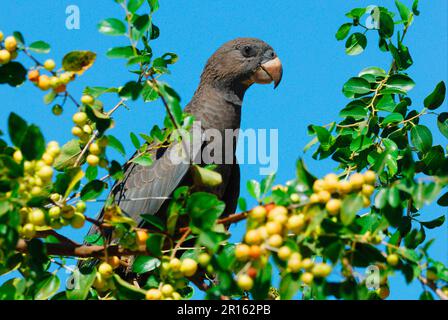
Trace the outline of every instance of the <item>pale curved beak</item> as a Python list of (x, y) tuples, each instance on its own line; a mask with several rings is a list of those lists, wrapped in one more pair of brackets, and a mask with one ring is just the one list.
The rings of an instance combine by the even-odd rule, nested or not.
[(260, 65), (259, 69), (255, 72), (251, 78), (253, 82), (261, 84), (268, 84), (274, 81), (274, 89), (280, 84), (282, 77), (283, 70), (282, 69), (282, 65), (280, 60), (277, 56), (276, 58), (268, 61)]

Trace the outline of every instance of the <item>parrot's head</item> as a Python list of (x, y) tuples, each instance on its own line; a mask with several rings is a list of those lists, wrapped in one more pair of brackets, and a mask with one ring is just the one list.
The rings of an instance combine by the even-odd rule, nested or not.
[(229, 85), (235, 87), (240, 87), (244, 90), (255, 83), (264, 84), (274, 83), (274, 88), (278, 86), (282, 78), (282, 65), (277, 55), (271, 46), (261, 40), (254, 38), (237, 38), (226, 43), (219, 48), (209, 59), (201, 77), (203, 81), (213, 82), (219, 85)]

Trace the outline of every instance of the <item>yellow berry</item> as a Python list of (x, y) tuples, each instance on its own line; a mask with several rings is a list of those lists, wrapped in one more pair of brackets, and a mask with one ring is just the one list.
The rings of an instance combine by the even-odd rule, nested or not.
[(87, 133), (85, 134), (90, 135), (93, 131), (92, 127), (88, 124), (85, 124), (82, 128), (84, 133)]
[(305, 218), (304, 214), (299, 214), (297, 215), (293, 215), (288, 219), (287, 226), (288, 229), (295, 233), (297, 233), (301, 231), (305, 225)]
[(299, 194), (297, 193), (292, 193), (290, 196), (290, 200), (294, 203), (300, 202), (300, 198), (301, 199)]
[(342, 180), (344, 181), (340, 181), (338, 185), (338, 192), (341, 194), (346, 194), (350, 193), (352, 188), (350, 182), (348, 181)]
[(210, 263), (211, 257), (208, 253), (202, 253), (198, 256), (198, 260), (199, 264), (203, 267), (205, 267)]
[(4, 50), (0, 50), (0, 64), (6, 64), (10, 62), (11, 58), (11, 54), (8, 50), (2, 49)]
[(371, 205), (371, 201), (368, 197), (364, 196), (363, 197), (363, 206), (366, 208), (370, 206)]
[(325, 185), (324, 181), (320, 179), (319, 179), (315, 181), (314, 180), (313, 186), (313, 190), (316, 194), (317, 193), (323, 190), (324, 189), (324, 185)]
[(17, 48), (17, 42), (14, 36), (8, 36), (4, 41), (4, 47), (10, 52), (15, 51)]
[(33, 82), (37, 82), (39, 78), (39, 70), (35, 69), (34, 70), (30, 70), (28, 73), (28, 79)]
[(47, 59), (44, 63), (44, 65), (43, 65), (46, 70), (50, 71), (54, 69), (56, 65), (54, 60), (50, 59)]
[(98, 144), (94, 142), (90, 145), (89, 150), (90, 154), (98, 155), (101, 154), (101, 150)]
[(259, 231), (257, 230), (248, 230), (245, 236), (245, 242), (249, 244), (256, 244), (260, 243), (262, 239)]
[(72, 119), (74, 123), (80, 126), (84, 125), (87, 121), (88, 118), (86, 113), (84, 112), (78, 112), (73, 115)]
[(318, 203), (319, 203), (320, 199), (318, 195), (319, 194), (314, 193), (310, 196), (309, 201), (311, 204)]
[(304, 284), (309, 285), (313, 282), (314, 277), (312, 273), (308, 272), (306, 272), (301, 275), (300, 279)]
[(23, 160), (23, 156), (20, 150), (16, 150), (13, 155), (13, 158), (15, 162), (19, 163)]
[(278, 253), (277, 253), (280, 260), (284, 261), (288, 260), (292, 253), (292, 250), (290, 248), (286, 246), (282, 246), (278, 251)]
[(313, 260), (309, 258), (306, 258), (302, 260), (301, 267), (305, 269), (306, 270), (310, 270), (314, 265), (314, 264)]
[(37, 208), (35, 209), (34, 209), (30, 212), (28, 217), (28, 221), (35, 226), (44, 226), (46, 223), (45, 218), (45, 214), (43, 211), (43, 210)]
[(98, 156), (90, 154), (89, 154), (86, 159), (87, 163), (91, 166), (97, 166), (100, 160)]
[(49, 217), (53, 219), (59, 219), (59, 218), (61, 214), (61, 209), (57, 206), (53, 206), (55, 207), (51, 207), (48, 212), (49, 213)]
[(55, 89), (56, 88), (60, 86), (61, 84), (60, 79), (58, 77), (54, 76), (53, 76), (51, 77), (50, 78), (50, 84), (51, 88)]
[(145, 296), (146, 300), (160, 300), (162, 297), (162, 292), (160, 290), (153, 288), (147, 291)]
[(147, 241), (149, 237), (147, 232), (143, 230), (137, 230), (136, 233), (136, 241), (137, 245), (142, 246), (146, 246), (146, 241)]
[(3, 41), (4, 37), (4, 35), (2, 31), (0, 31), (0, 41)]
[(78, 229), (83, 227), (85, 223), (85, 217), (82, 213), (76, 212), (75, 211), (74, 215), (71, 220), (70, 223), (73, 228)]
[(282, 206), (276, 206), (270, 210), (269, 213), (270, 218), (271, 216), (274, 217), (278, 215), (287, 215), (288, 213), (288, 211), (286, 207)]
[(46, 181), (51, 179), (53, 175), (53, 168), (47, 165), (43, 167), (36, 173), (42, 179)]
[(373, 194), (375, 189), (374, 188), (372, 185), (368, 184), (364, 184), (362, 187), (362, 194), (368, 197), (372, 195)]
[(172, 296), (173, 292), (174, 294), (174, 289), (172, 285), (168, 284), (164, 284), (161, 288), (161, 293), (162, 291), (163, 296), (168, 297)]
[(288, 261), (287, 265), (290, 272), (296, 273), (296, 272), (300, 271), (301, 265), (301, 255), (297, 252), (293, 252), (295, 253), (292, 253)]
[(399, 259), (398, 255), (396, 254), (391, 254), (387, 256), (387, 263), (392, 266), (397, 266), (400, 260)]
[(263, 206), (257, 206), (250, 211), (250, 217), (254, 219), (254, 220), (261, 221), (265, 219), (267, 212), (266, 208)]
[(71, 74), (66, 72), (67, 73), (64, 73), (59, 76), (61, 83), (66, 84), (67, 84), (71, 81), (72, 77), (72, 75)]
[(319, 202), (322, 203), (326, 203), (331, 199), (331, 195), (328, 191), (324, 190), (318, 192)]
[(54, 159), (52, 155), (46, 152), (42, 155), (42, 159), (46, 165), (51, 166), (53, 164), (54, 160)]
[(173, 292), (172, 297), (174, 300), (179, 300), (181, 299), (181, 295), (177, 292)]
[(45, 91), (51, 88), (51, 83), (50, 78), (46, 75), (40, 75), (38, 79), (37, 85), (41, 90)]
[(335, 192), (336, 191), (338, 186), (339, 180), (336, 174), (332, 173), (328, 174), (324, 177), (324, 188), (331, 193)]
[(238, 287), (245, 291), (248, 291), (252, 289), (254, 283), (252, 278), (246, 274), (240, 274), (237, 279), (237, 283)]
[(367, 184), (369, 184), (374, 185), (376, 180), (376, 173), (371, 170), (369, 170), (364, 173), (364, 179)]
[(277, 234), (273, 234), (275, 235), (270, 236), (268, 240), (268, 244), (271, 246), (276, 248), (281, 246), (283, 242), (283, 237)]
[(94, 102), (94, 98), (92, 96), (88, 95), (84, 95), (81, 97), (81, 101), (83, 104), (90, 105)]
[(196, 272), (198, 267), (196, 261), (190, 258), (187, 258), (183, 260), (182, 261), (180, 270), (184, 276), (189, 277), (193, 276)]
[(365, 181), (364, 180), (364, 176), (360, 173), (354, 173), (349, 179), (349, 181), (352, 187), (352, 189), (358, 190), (361, 189)]
[(120, 258), (117, 256), (109, 256), (107, 261), (111, 266), (114, 270), (115, 269), (120, 266)]
[(74, 216), (75, 212), (75, 208), (72, 206), (70, 205), (62, 207), (62, 211), (61, 216), (65, 219), (70, 219)]
[(330, 199), (326, 204), (326, 209), (330, 215), (337, 215), (339, 212), (341, 208), (341, 204), (342, 204), (340, 199)]
[(282, 225), (279, 223), (275, 221), (269, 221), (266, 225), (266, 230), (269, 235), (280, 234), (282, 231)]
[(113, 274), (113, 269), (111, 265), (106, 262), (102, 262), (99, 266), (98, 268), (98, 272), (105, 278), (110, 278)]
[(235, 249), (235, 255), (236, 259), (240, 261), (244, 261), (248, 259), (249, 258), (250, 248), (248, 245), (244, 244), (238, 244)]
[(317, 277), (323, 278), (328, 276), (331, 272), (332, 271), (332, 267), (329, 265), (325, 263), (318, 263), (317, 265), (316, 263), (312, 269), (312, 274)]
[(175, 272), (180, 271), (181, 266), (181, 262), (178, 258), (174, 258), (172, 259), (171, 259), (169, 263), (169, 267)]

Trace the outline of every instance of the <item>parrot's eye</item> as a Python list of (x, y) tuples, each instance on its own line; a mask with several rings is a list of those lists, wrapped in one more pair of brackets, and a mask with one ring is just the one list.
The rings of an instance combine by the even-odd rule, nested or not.
[(256, 51), (253, 47), (249, 46), (243, 46), (241, 49), (242, 55), (245, 57), (251, 57), (255, 56), (257, 52)]

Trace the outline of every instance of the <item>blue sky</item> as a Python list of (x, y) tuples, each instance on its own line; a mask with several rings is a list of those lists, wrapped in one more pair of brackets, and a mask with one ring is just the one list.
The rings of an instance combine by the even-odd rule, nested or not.
[[(174, 51), (181, 58), (172, 68), (172, 75), (165, 78), (180, 94), (184, 105), (190, 100), (198, 83), (199, 76), (206, 60), (221, 44), (231, 39), (243, 36), (258, 37), (269, 43), (276, 51), (283, 63), (284, 73), (282, 84), (274, 91), (271, 86), (253, 86), (245, 96), (242, 128), (279, 129), (279, 163), (277, 183), (293, 178), (296, 158), (303, 155), (303, 148), (309, 140), (305, 128), (310, 124), (326, 124), (337, 119), (339, 110), (348, 102), (340, 90), (344, 82), (365, 67), (375, 65), (386, 68), (390, 65), (390, 57), (376, 49), (376, 37), (372, 37), (365, 53), (356, 57), (345, 56), (344, 43), (336, 41), (334, 35), (339, 25), (348, 21), (344, 14), (352, 8), (374, 4), (395, 8), (392, 0), (349, 0), (339, 1), (287, 0), (279, 2), (251, 0), (239, 1), (191, 1), (161, 1), (161, 8), (154, 17), (154, 22), (161, 28), (161, 37), (152, 44), (156, 55)], [(125, 38), (100, 35), (96, 29), (97, 23), (106, 17), (122, 17), (121, 9), (110, 0), (79, 0), (61, 1), (42, 0), (38, 1), (4, 1), (0, 13), (0, 30), (7, 34), (20, 29), (28, 43), (37, 40), (44, 40), (52, 45), (50, 56), (59, 63), (66, 52), (79, 49), (88, 49), (96, 52), (98, 56), (93, 68), (69, 86), (69, 91), (78, 98), (84, 86), (119, 86), (132, 78), (122, 60), (109, 60), (104, 56), (108, 48), (127, 44)], [(408, 33), (406, 42), (409, 46), (415, 62), (409, 72), (418, 85), (411, 93), (415, 107), (420, 111), (423, 99), (441, 79), (447, 81), (447, 21), (448, 3), (444, 0), (420, 1), (421, 13)], [(19, 88), (0, 87), (2, 105), (1, 128), (6, 128), (6, 118), (10, 111), (17, 112), (29, 121), (45, 125), (42, 129), (47, 140), (67, 141), (71, 139), (69, 110), (61, 117), (52, 116), (50, 107), (42, 103), (42, 93), (28, 83)], [(134, 152), (128, 132), (148, 132), (154, 123), (161, 123), (163, 109), (160, 103), (145, 104), (141, 101), (128, 103), (132, 110), (121, 109), (115, 114), (117, 125), (111, 133), (123, 140), (129, 156)], [(436, 259), (448, 263), (447, 230), (446, 225), (439, 230), (428, 232), (428, 238), (438, 238), (431, 252)], [(420, 284), (406, 286), (401, 275), (392, 280), (391, 298), (397, 299), (416, 298), (421, 290)], [(309, 169), (318, 175), (334, 170), (336, 164), (330, 160), (314, 161), (309, 153), (304, 155)], [(67, 5), (76, 5), (80, 8), (81, 22), (79, 30), (66, 30), (65, 24)], [(249, 179), (259, 179), (259, 165), (242, 165), (242, 185)], [(424, 121), (433, 131), (436, 143), (446, 145), (446, 141), (437, 130), (434, 117), (430, 116)], [(444, 213), (439, 207), (428, 207), (422, 216), (429, 220)], [(233, 239), (238, 241), (245, 225), (239, 224), (231, 230), (235, 232)], [(106, 106), (113, 106), (117, 99), (112, 96), (102, 99)], [(100, 206), (90, 205), (89, 213), (94, 216)], [(69, 232), (78, 240), (82, 239), (82, 232)], [(241, 196), (249, 198), (244, 187)], [(413, 1), (403, 0), (407, 5)], [(28, 66), (30, 61), (23, 58)]]

